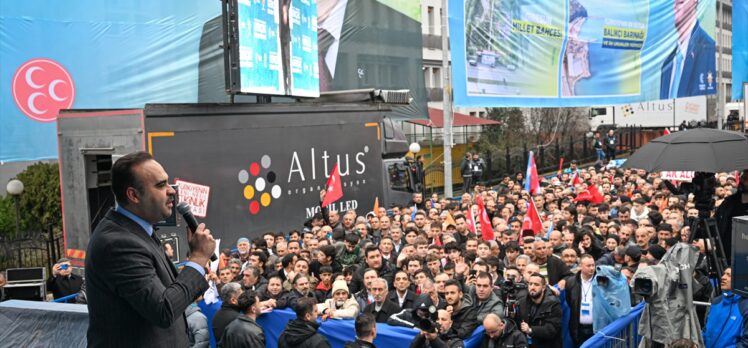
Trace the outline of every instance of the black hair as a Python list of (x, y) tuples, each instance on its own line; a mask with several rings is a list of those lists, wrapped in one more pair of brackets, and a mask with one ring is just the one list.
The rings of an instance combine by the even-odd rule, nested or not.
[(127, 192), (128, 187), (133, 187), (139, 192), (143, 192), (143, 184), (135, 175), (133, 168), (153, 159), (153, 156), (147, 152), (141, 151), (125, 155), (117, 160), (113, 165), (111, 171), (111, 188), (116, 200), (122, 206), (128, 205)]

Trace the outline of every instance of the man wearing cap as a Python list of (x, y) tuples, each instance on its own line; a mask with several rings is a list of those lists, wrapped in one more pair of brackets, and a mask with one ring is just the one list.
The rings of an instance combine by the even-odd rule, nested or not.
[(237, 250), (233, 255), (232, 253), (232, 258), (239, 259), (243, 264), (249, 260), (250, 252), (250, 243), (249, 239), (245, 237), (242, 237), (237, 240)]
[(60, 258), (52, 269), (52, 274), (47, 281), (46, 286), (48, 291), (52, 292), (54, 299), (56, 299), (80, 292), (84, 280), (79, 276), (72, 273), (72, 268), (69, 259), (65, 258)]
[(658, 264), (664, 255), (665, 255), (666, 251), (664, 248), (659, 245), (651, 245), (647, 251), (646, 252), (646, 257), (649, 265), (653, 265)]
[(354, 298), (349, 296), (349, 291), (345, 280), (336, 280), (333, 284), (332, 291), (333, 297), (317, 305), (319, 314), (324, 321), (329, 318), (338, 319), (353, 319), (359, 314), (360, 308), (357, 302)]

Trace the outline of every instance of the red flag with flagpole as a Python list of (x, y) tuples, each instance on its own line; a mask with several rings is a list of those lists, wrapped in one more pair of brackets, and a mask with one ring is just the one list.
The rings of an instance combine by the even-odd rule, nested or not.
[(476, 220), (473, 211), (472, 207), (471, 205), (468, 209), (468, 212), (467, 223), (469, 230), (473, 233), (477, 233), (476, 222)]
[(540, 215), (537, 210), (533, 200), (529, 199), (527, 212), (524, 218), (522, 227), (522, 231), (528, 230), (532, 230), (534, 232), (535, 236), (543, 230), (542, 220), (540, 219)]
[(478, 211), (481, 228), (481, 233), (484, 241), (494, 240), (495, 238), (494, 234), (493, 227), (489, 218), (482, 198), (479, 196), (475, 199), (478, 206)]
[(332, 170), (331, 174), (328, 178), (326, 185), (326, 194), (324, 200), (320, 206), (325, 207), (330, 204), (333, 203), (343, 197), (341, 178), (339, 172), (338, 163), (336, 163)]

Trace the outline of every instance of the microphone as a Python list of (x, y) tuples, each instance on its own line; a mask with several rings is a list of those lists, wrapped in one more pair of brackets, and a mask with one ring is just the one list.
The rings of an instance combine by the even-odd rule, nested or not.
[[(195, 232), (198, 226), (198, 222), (192, 213), (190, 205), (185, 202), (179, 202), (177, 206), (177, 210), (183, 217), (188, 226), (193, 233)], [(217, 261), (217, 255), (213, 254), (210, 259), (212, 261)]]

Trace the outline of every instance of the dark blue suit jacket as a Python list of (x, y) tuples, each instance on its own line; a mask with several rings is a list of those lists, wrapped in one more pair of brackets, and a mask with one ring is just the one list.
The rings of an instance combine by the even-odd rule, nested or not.
[[(689, 42), (678, 91), (677, 97), (712, 94), (716, 93), (716, 86), (715, 43), (713, 39), (702, 29), (697, 21), (693, 29)], [(670, 99), (670, 90), (672, 71), (675, 64), (676, 47), (671, 52), (664, 61), (661, 71), (661, 88), (660, 99)]]

